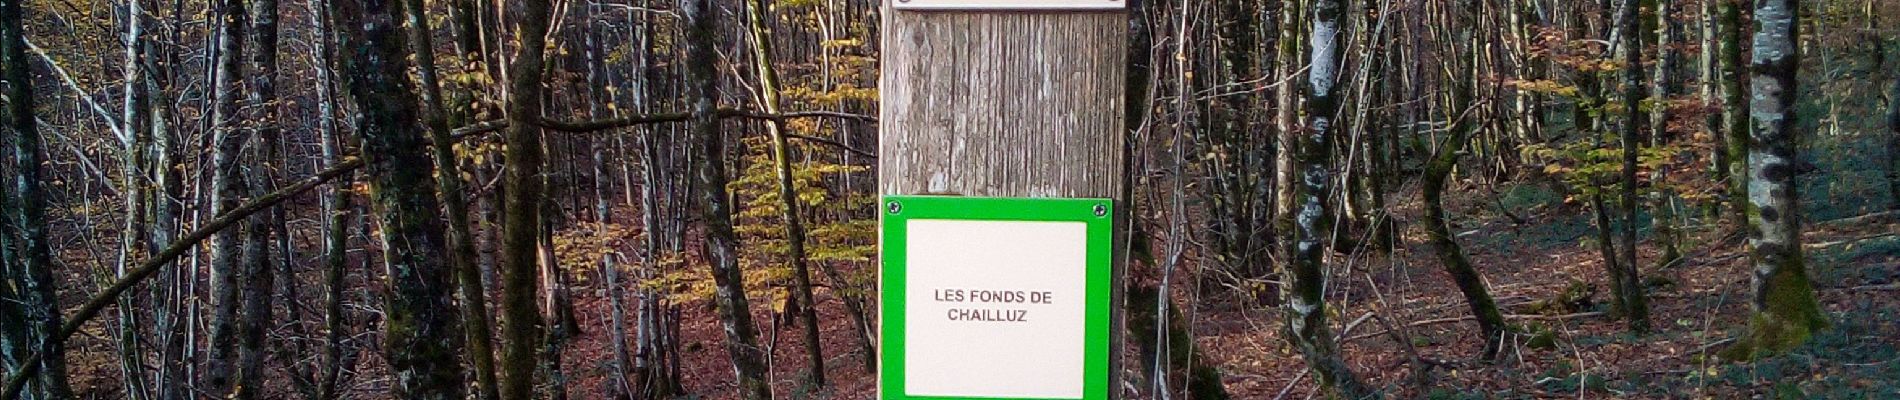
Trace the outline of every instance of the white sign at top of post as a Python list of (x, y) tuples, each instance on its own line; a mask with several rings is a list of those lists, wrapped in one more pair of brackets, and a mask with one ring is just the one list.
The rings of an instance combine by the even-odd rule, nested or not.
[(896, 9), (905, 10), (1110, 10), (1126, 8), (1126, 3), (1133, 0), (888, 0)]

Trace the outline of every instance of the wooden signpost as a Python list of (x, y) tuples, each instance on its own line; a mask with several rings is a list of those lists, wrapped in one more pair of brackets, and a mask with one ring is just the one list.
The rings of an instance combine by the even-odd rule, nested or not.
[(1128, 31), (1127, 0), (886, 0), (883, 8), (879, 186), (882, 196), (879, 400), (1110, 400), (1119, 398), (1121, 322), (1121, 196), (1124, 183), (1125, 97)]

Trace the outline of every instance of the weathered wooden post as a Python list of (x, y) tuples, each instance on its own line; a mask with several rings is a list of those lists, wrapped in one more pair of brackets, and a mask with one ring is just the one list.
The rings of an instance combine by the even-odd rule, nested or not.
[(1120, 207), (1123, 181), (1128, 19), (1125, 0), (886, 0), (883, 7), (879, 183), (882, 201), (879, 398), (889, 400), (958, 398), (1111, 400), (1120, 397), (1121, 301)]

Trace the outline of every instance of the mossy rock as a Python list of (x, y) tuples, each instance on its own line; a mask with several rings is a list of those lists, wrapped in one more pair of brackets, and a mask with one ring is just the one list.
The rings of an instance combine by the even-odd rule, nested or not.
[(1530, 314), (1557, 315), (1580, 312), (1595, 308), (1594, 297), (1599, 290), (1593, 285), (1579, 280), (1572, 280), (1564, 289), (1551, 297), (1535, 301), (1519, 308), (1521, 313)]
[(1783, 382), (1775, 385), (1773, 389), (1773, 398), (1777, 400), (1798, 400), (1810, 398), (1800, 387), (1793, 383)]
[(1529, 336), (1526, 345), (1532, 349), (1545, 350), (1555, 350), (1557, 347), (1557, 337), (1554, 331), (1542, 326), (1534, 326), (1528, 330)]
[(1643, 283), (1645, 288), (1653, 290), (1664, 290), (1672, 288), (1676, 286), (1676, 282), (1670, 278), (1662, 276), (1652, 275), (1644, 278)]
[(1442, 388), (1434, 388), (1424, 397), (1429, 400), (1471, 400), (1486, 399), (1487, 397), (1479, 393), (1462, 392), (1454, 389)]

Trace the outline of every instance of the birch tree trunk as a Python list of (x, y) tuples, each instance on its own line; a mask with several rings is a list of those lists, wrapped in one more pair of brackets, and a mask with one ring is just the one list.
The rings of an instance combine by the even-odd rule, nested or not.
[(1748, 332), (1722, 354), (1727, 358), (1744, 360), (1783, 353), (1806, 342), (1812, 334), (1829, 325), (1817, 301), (1807, 272), (1800, 238), (1801, 216), (1797, 185), (1796, 111), (1798, 90), (1800, 0), (1757, 0), (1755, 10), (1757, 28), (1753, 37), (1754, 52), (1750, 64), (1752, 102), (1749, 113), (1753, 126), (1747, 160), (1748, 182), (1749, 258), (1752, 269), (1752, 295)]
[[(1276, 227), (1288, 227), (1298, 210), (1296, 195), (1300, 169), (1296, 166), (1297, 131), (1302, 128), (1298, 125), (1299, 96), (1293, 85), (1284, 85), (1276, 91), (1276, 105), (1275, 206)], [(1279, 66), (1278, 81), (1294, 82), (1302, 66), (1294, 60), (1303, 60), (1303, 42), (1306, 25), (1301, 23), (1306, 16), (1303, 11), (1305, 4), (1314, 0), (1275, 0), (1280, 4), (1281, 16), (1276, 44), (1277, 60)]]
[[(177, 153), (181, 134), (172, 120), (177, 112), (168, 103), (154, 100), (170, 95), (177, 56), (176, 50), (148, 40), (141, 45), (146, 46), (144, 64), (148, 100), (146, 104), (153, 138), (150, 150), (150, 175), (154, 180), (151, 196), (150, 249), (168, 249), (179, 232), (181, 208), (176, 200), (182, 197), (184, 167)], [(157, 299), (158, 309), (154, 314), (159, 369), (154, 374), (155, 395), (161, 400), (176, 400), (185, 398), (189, 362), (184, 362), (187, 351), (186, 315), (194, 314), (195, 305), (187, 304), (188, 283), (183, 277), (195, 274), (182, 268), (174, 268), (165, 281), (153, 288), (153, 298)], [(175, 31), (161, 31), (160, 40), (175, 40)], [(182, 14), (175, 9), (171, 17), (172, 26), (177, 26)]]
[[(643, 267), (639, 277), (642, 281), (650, 280), (677, 263), (681, 238), (684, 234), (673, 221), (675, 216), (683, 214), (685, 206), (674, 201), (685, 189), (679, 187), (680, 177), (687, 174), (672, 166), (680, 164), (678, 154), (670, 150), (678, 137), (677, 129), (659, 129), (643, 126), (644, 134), (638, 136), (641, 149), (641, 222), (646, 232), (643, 242)], [(675, 348), (671, 339), (668, 309), (665, 305), (663, 291), (643, 285), (637, 293), (639, 314), (635, 326), (636, 343), (633, 364), (636, 392), (648, 398), (665, 398), (683, 392), (675, 371), (671, 350)], [(639, 16), (640, 25), (632, 31), (635, 35), (634, 85), (631, 91), (635, 112), (649, 111), (657, 69), (652, 67), (653, 35), (653, 17), (644, 13)], [(651, 0), (642, 0), (643, 5), (651, 5)]]
[(1324, 298), (1326, 243), (1331, 237), (1332, 208), (1328, 199), (1333, 167), (1329, 158), (1338, 108), (1337, 96), (1342, 56), (1344, 6), (1340, 0), (1317, 0), (1312, 3), (1311, 51), (1307, 81), (1310, 92), (1306, 101), (1307, 123), (1293, 147), (1299, 180), (1294, 187), (1294, 227), (1289, 249), (1290, 265), (1289, 281), (1284, 309), (1287, 339), (1299, 351), (1320, 385), (1338, 397), (1353, 399), (1378, 398), (1383, 396), (1363, 384), (1340, 356), (1328, 322)]
[[(627, 378), (632, 363), (627, 344), (625, 301), (626, 284), (623, 280), (618, 241), (614, 241), (603, 249), (599, 265), (609, 303), (608, 318), (612, 345), (610, 385), (605, 394), (609, 399), (632, 399), (633, 385)], [(589, 85), (587, 114), (589, 118), (602, 118), (615, 113), (608, 111), (613, 99), (606, 95), (613, 87), (608, 80), (608, 72), (604, 57), (603, 34), (597, 27), (599, 4), (588, 4), (585, 9), (585, 41), (584, 45), (586, 76)], [(598, 229), (605, 230), (614, 225), (612, 196), (607, 193), (612, 183), (612, 175), (608, 168), (609, 141), (602, 138), (589, 138), (592, 154), (592, 172), (595, 206), (595, 219)]]

